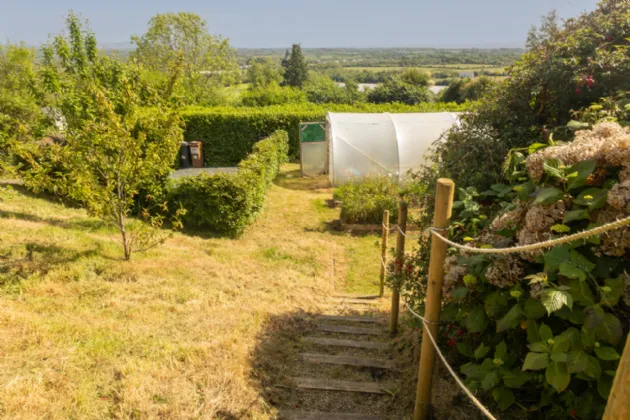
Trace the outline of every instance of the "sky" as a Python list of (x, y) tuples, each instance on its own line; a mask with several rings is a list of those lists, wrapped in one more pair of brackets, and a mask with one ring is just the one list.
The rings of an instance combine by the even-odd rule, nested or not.
[(130, 36), (145, 33), (149, 18), (158, 13), (183, 11), (196, 13), (207, 20), (210, 32), (229, 38), (232, 46), (239, 48), (283, 48), (299, 42), (305, 48), (328, 47), (477, 47), (481, 48), (510, 47), (523, 47), (529, 27), (540, 22), (540, 17), (555, 8), (561, 18), (568, 18), (595, 9), (597, 0), (330, 0), (305, 1), (295, 0), (65, 0), (2, 0), (2, 11), (0, 15), (0, 43), (23, 41), (30, 45), (38, 45), (46, 41), (49, 35), (61, 32), (64, 16), (72, 9), (88, 20), (101, 45), (109, 46), (129, 42)]

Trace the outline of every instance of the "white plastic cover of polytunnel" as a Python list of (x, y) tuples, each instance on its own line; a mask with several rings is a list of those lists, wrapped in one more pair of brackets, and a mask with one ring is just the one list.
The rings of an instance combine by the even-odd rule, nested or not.
[(425, 162), (427, 152), (433, 143), (441, 138), (442, 134), (458, 122), (458, 113), (405, 113), (401, 114), (337, 113), (328, 112), (327, 117), (327, 138), (329, 157), (329, 176), (332, 184), (337, 185), (366, 177), (387, 175), (398, 181), (404, 178), (410, 169), (419, 169)]

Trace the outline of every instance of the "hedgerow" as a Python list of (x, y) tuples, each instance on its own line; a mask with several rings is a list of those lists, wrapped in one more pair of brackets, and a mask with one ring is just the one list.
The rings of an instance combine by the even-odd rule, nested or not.
[(240, 235), (246, 226), (252, 222), (262, 209), (267, 191), (278, 172), (280, 165), (288, 160), (288, 134), (283, 131), (277, 131), (267, 138), (254, 144), (252, 153), (239, 163), (237, 173), (221, 173), (213, 175), (203, 174), (193, 177), (185, 177), (168, 185), (169, 201), (175, 204), (174, 208), (181, 206), (188, 211), (183, 220), (185, 226), (207, 229), (215, 233), (234, 237)]
[(469, 108), (469, 105), (463, 105), (439, 103), (413, 105), (385, 104), (381, 105), (369, 104), (345, 105), (337, 104), (333, 105), (297, 104), (252, 108), (246, 107), (238, 107), (186, 108), (181, 114), (185, 124), (184, 138), (188, 141), (202, 141), (204, 150), (204, 162), (206, 166), (232, 166), (239, 162), (250, 152), (256, 142), (278, 130), (287, 131), (289, 138), (289, 157), (294, 158), (299, 156), (299, 122), (324, 121), (328, 111), (339, 112), (461, 112)]

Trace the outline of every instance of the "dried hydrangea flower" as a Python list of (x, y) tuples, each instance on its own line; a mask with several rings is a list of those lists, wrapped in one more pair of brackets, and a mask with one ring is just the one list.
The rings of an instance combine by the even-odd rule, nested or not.
[(625, 210), (630, 202), (630, 180), (614, 185), (611, 189), (608, 194), (607, 203), (614, 208), (620, 210)]
[(444, 266), (445, 273), (443, 283), (443, 294), (448, 297), (450, 293), (458, 284), (462, 284), (464, 276), (467, 274), (467, 269), (464, 267), (457, 264), (458, 256), (450, 256), (445, 259)]
[[(609, 256), (622, 257), (630, 248), (630, 227), (627, 226), (622, 228), (610, 231), (601, 235), (601, 239), (600, 248), (603, 253)], [(605, 210), (600, 211), (597, 217), (597, 222), (601, 224), (609, 223), (618, 220), (627, 216), (625, 212), (610, 208), (603, 209)]]
[(485, 274), (485, 276), (489, 283), (501, 288), (509, 288), (518, 283), (524, 274), (524, 266), (521, 260), (516, 255), (508, 255), (504, 256), (501, 256), (495, 259), (488, 268)]

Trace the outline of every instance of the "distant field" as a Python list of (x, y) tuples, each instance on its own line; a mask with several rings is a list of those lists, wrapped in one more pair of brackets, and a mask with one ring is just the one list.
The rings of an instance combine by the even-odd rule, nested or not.
[(473, 65), (459, 64), (457, 65), (450, 65), (430, 67), (406, 67), (400, 66), (378, 67), (343, 67), (343, 69), (349, 70), (378, 72), (383, 71), (395, 71), (399, 70), (401, 71), (413, 68), (428, 72), (445, 71), (487, 71), (495, 73), (502, 73), (507, 69), (502, 66), (487, 66)]

